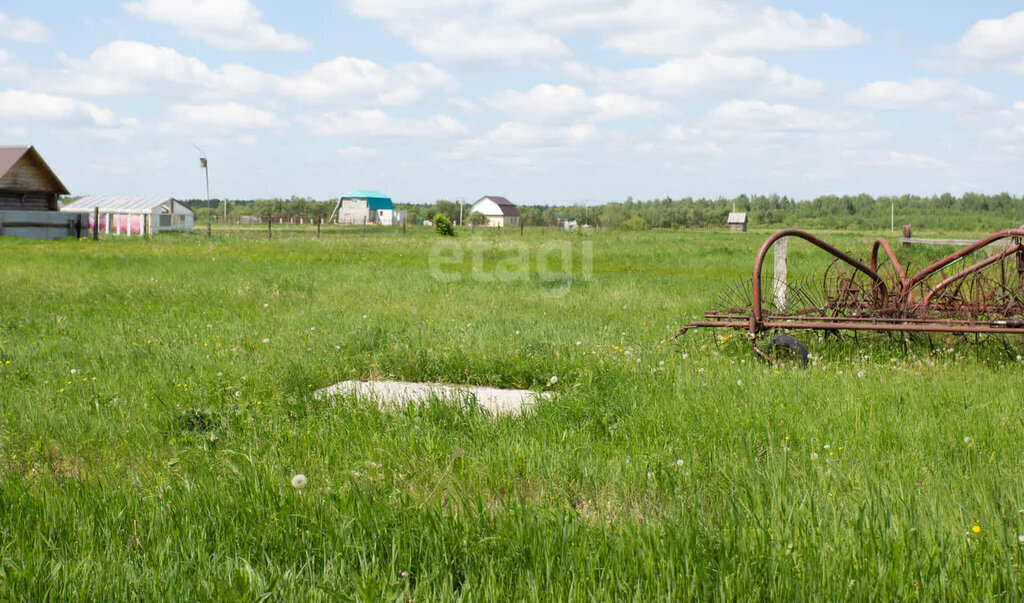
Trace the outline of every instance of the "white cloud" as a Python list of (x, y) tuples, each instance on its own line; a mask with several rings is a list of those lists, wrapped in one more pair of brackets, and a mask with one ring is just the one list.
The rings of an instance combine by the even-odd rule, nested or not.
[(578, 124), (562, 127), (543, 126), (519, 121), (509, 121), (501, 124), (480, 136), (459, 141), (449, 154), (450, 159), (465, 160), (471, 159), (497, 162), (503, 165), (527, 166), (533, 164), (536, 155), (565, 154), (589, 149), (600, 138), (600, 131), (592, 124)]
[(299, 119), (306, 124), (314, 134), (321, 136), (358, 136), (392, 138), (437, 137), (449, 137), (463, 135), (466, 131), (465, 125), (453, 118), (445, 115), (435, 115), (425, 119), (400, 118), (391, 116), (380, 110), (356, 110), (344, 114), (330, 113), (318, 116), (304, 116)]
[(215, 104), (176, 104), (171, 106), (168, 111), (171, 119), (169, 124), (176, 128), (183, 126), (193, 128), (225, 130), (248, 129), (264, 129), (278, 126), (282, 123), (275, 114), (251, 106), (230, 102)]
[(570, 54), (565, 45), (554, 35), (538, 31), (529, 25), (512, 19), (502, 18), (491, 11), (481, 9), (484, 3), (473, 0), (443, 0), (427, 3), (405, 0), (349, 0), (348, 5), (354, 14), (364, 17), (382, 20), (395, 35), (405, 40), (418, 51), (436, 60), (468, 64), (495, 64), (512, 66), (527, 62), (565, 58)]
[(338, 154), (344, 157), (352, 159), (366, 158), (378, 156), (380, 153), (380, 149), (373, 147), (350, 146), (338, 149)]
[(1001, 59), (1013, 56), (1019, 59), (1024, 53), (1024, 10), (1012, 14), (1002, 19), (987, 19), (979, 21), (970, 27), (955, 45), (954, 49), (959, 56), (970, 59), (988, 60), (993, 59)]
[(431, 64), (425, 63), (405, 63), (389, 68), (370, 60), (347, 57), (338, 57), (333, 60), (315, 65), (306, 71), (281, 80), (278, 87), (281, 94), (313, 102), (349, 98), (386, 106), (406, 106), (420, 101), (429, 89), (455, 90), (459, 82), (449, 73)]
[(6, 49), (0, 48), (0, 80), (14, 80), (23, 78), (27, 76), (29, 72), (28, 67), (15, 55)]
[(823, 82), (791, 74), (781, 67), (771, 65), (758, 57), (739, 57), (716, 55), (706, 53), (693, 58), (683, 58), (671, 59), (655, 67), (639, 68), (618, 72), (571, 63), (566, 67), (571, 75), (614, 89), (640, 90), (659, 95), (685, 97), (717, 93), (744, 93), (760, 95), (766, 94), (793, 97), (809, 97), (819, 94), (824, 88)]
[(499, 91), (492, 97), (483, 101), (492, 108), (521, 116), (526, 120), (543, 122), (562, 121), (577, 122), (582, 120), (601, 121), (610, 121), (629, 117), (642, 116), (654, 118), (669, 111), (663, 103), (636, 96), (617, 93), (591, 96), (577, 86), (541, 84), (526, 92), (511, 90)]
[(873, 82), (852, 93), (848, 98), (852, 103), (873, 109), (903, 110), (930, 107), (947, 112), (961, 113), (973, 110), (994, 108), (999, 103), (992, 94), (953, 79), (915, 79), (906, 82), (888, 81), (879, 81)]
[(168, 23), (175, 26), (182, 35), (198, 38), (209, 45), (230, 50), (269, 50), (304, 51), (312, 47), (309, 42), (293, 34), (279, 32), (272, 27), (261, 22), (261, 12), (247, 0), (143, 0), (124, 4), (125, 9), (134, 15), (147, 20)]
[(549, 60), (565, 57), (570, 53), (558, 35), (566, 33), (595, 33), (601, 37), (601, 45), (624, 53), (659, 56), (686, 56), (707, 52), (722, 54), (747, 54), (762, 51), (818, 49), (843, 47), (863, 42), (867, 37), (852, 25), (826, 14), (810, 19), (794, 11), (771, 8), (755, 9), (744, 4), (707, 0), (442, 0), (426, 4), (409, 0), (347, 0), (347, 4), (356, 15), (383, 21), (390, 30), (420, 51), (440, 61), (517, 64), (526, 60)]
[(936, 56), (922, 60), (921, 65), (926, 69), (964, 73), (987, 71), (1004, 71), (1024, 76), (1024, 11), (1020, 11), (1001, 19), (987, 19), (978, 21), (970, 27), (956, 43), (940, 50)]
[(533, 0), (499, 0), (503, 13), (529, 19), (541, 30), (561, 32), (595, 32), (602, 35), (602, 45), (629, 54), (664, 56), (682, 56), (705, 52), (729, 54), (766, 51), (835, 48), (858, 44), (866, 40), (865, 34), (846, 22), (826, 14), (812, 19), (793, 11), (766, 7), (759, 10), (744, 3), (703, 0), (572, 0), (544, 2)]
[(20, 90), (0, 90), (0, 119), (27, 119), (50, 122), (56, 122), (100, 126), (113, 126), (118, 124), (113, 112), (90, 103), (67, 96), (60, 96)]
[[(253, 96), (277, 95), (307, 102), (344, 101), (356, 107), (414, 105), (432, 89), (454, 90), (459, 82), (450, 74), (428, 63), (403, 63), (389, 67), (364, 59), (340, 57), (295, 74), (283, 76), (264, 72), (242, 64), (228, 64), (213, 68), (197, 58), (184, 55), (169, 47), (159, 47), (137, 41), (115, 41), (97, 49), (85, 60), (60, 57), (67, 67), (56, 73), (41, 76), (45, 86), (56, 91), (94, 96), (135, 95), (207, 101)], [(0, 74), (3, 62), (0, 54)]]
[(943, 161), (927, 155), (914, 153), (908, 153), (896, 151), (890, 151), (888, 154), (888, 165), (898, 166), (921, 167), (942, 167), (948, 164)]
[(55, 76), (51, 85), (56, 89), (94, 96), (145, 94), (182, 98), (200, 96), (227, 96), (259, 91), (273, 84), (273, 76), (242, 65), (230, 65), (214, 70), (195, 57), (186, 56), (169, 47), (159, 47), (136, 41), (114, 41), (95, 50), (84, 60), (60, 56), (67, 68)]
[(782, 132), (812, 134), (831, 131), (852, 129), (857, 123), (854, 119), (816, 110), (799, 107), (789, 104), (771, 104), (758, 100), (736, 100), (723, 103), (708, 113), (709, 121), (717, 126), (748, 133), (753, 136)]
[(49, 29), (40, 22), (26, 18), (12, 18), (4, 13), (0, 13), (0, 38), (5, 38), (21, 42), (44, 42), (48, 40), (50, 35)]

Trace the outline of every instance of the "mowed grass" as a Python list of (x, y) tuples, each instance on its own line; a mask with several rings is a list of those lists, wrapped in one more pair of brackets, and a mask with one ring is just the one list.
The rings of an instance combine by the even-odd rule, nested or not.
[[(740, 334), (698, 332), (670, 341), (680, 326), (716, 303), (719, 292), (747, 278), (764, 234), (665, 232), (570, 235), (548, 232), (461, 235), (462, 261), (427, 231), (326, 231), (318, 241), (308, 228), (279, 229), (270, 242), (255, 228), (192, 236), (47, 242), (0, 239), (0, 597), (23, 599), (504, 599), (1017, 599), (1024, 590), (1020, 558), (1024, 551), (1022, 364), (999, 345), (970, 346), (959, 340), (907, 345), (869, 338), (822, 341), (804, 334), (815, 360), (806, 369), (770, 366), (756, 359)], [(377, 377), (528, 388), (556, 394), (519, 416), (491, 417), (470, 403), (433, 403), (387, 412), (351, 399), (316, 400), (311, 392), (340, 380)], [(824, 261), (809, 245), (790, 245), (790, 273)], [(827, 236), (840, 247), (864, 255), (872, 234)], [(289, 483), (298, 472), (310, 479), (301, 493)], [(558, 274), (563, 252), (572, 260), (570, 274)]]

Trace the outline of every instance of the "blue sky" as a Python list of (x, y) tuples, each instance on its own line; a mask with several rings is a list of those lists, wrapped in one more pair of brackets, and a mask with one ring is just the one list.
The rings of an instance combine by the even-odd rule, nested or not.
[(74, 194), (159, 194), (191, 199), (206, 194), (194, 144), (208, 152), (212, 196), (242, 199), (297, 195), (328, 199), (354, 188), (379, 189), (405, 203), (501, 194), (519, 203), (593, 203), (638, 198), (775, 193), (803, 199), (823, 194), (915, 194), (1024, 191), (1024, 10), (1015, 2), (907, 2), (640, 0), (332, 0), (285, 3), (262, 0), (133, 0), (108, 3), (41, 1), (0, 6), (0, 144), (34, 144)]

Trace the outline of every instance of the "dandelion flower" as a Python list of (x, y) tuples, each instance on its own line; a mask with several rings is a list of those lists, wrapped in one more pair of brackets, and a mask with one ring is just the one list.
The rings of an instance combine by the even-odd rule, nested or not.
[(296, 474), (291, 481), (292, 486), (297, 489), (301, 490), (306, 486), (308, 481), (306, 476), (303, 474)]
[(981, 526), (977, 524), (974, 524), (971, 529), (973, 533), (977, 534), (981, 532)]

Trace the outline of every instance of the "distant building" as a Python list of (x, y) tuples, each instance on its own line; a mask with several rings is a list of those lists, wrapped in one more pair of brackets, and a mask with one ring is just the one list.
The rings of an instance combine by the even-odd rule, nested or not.
[(519, 226), (520, 217), (520, 213), (517, 207), (506, 198), (498, 196), (484, 196), (473, 204), (469, 211), (470, 216), (474, 213), (480, 213), (486, 217), (487, 221), (484, 225), (490, 227), (502, 227), (507, 228)]
[(0, 210), (55, 211), (59, 209), (57, 200), (59, 196), (70, 194), (65, 187), (35, 149), (31, 146), (0, 146)]
[(407, 214), (406, 210), (395, 210), (392, 199), (383, 194), (375, 191), (363, 190), (357, 190), (341, 196), (331, 217), (336, 217), (337, 223), (353, 225), (357, 224), (400, 225), (406, 218)]
[[(60, 212), (87, 215), (90, 229), (96, 227), (105, 233), (124, 235), (150, 235), (160, 232), (172, 231), (193, 232), (195, 215), (192, 209), (170, 197), (148, 196), (85, 196), (61, 208)], [(97, 210), (99, 214), (99, 225), (94, 223)]]
[(730, 212), (727, 221), (730, 232), (747, 232), (747, 214), (744, 212)]

